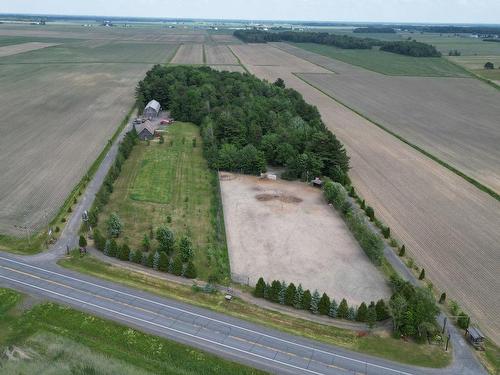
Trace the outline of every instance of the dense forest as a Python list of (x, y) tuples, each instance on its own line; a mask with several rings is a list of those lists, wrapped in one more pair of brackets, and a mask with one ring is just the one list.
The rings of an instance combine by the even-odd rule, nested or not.
[(389, 27), (361, 27), (353, 29), (353, 33), (396, 33), (396, 32), (393, 28)]
[(441, 56), (434, 46), (424, 43), (413, 41), (383, 41), (371, 38), (363, 38), (346, 35), (334, 34), (323, 32), (295, 32), (291, 31), (285, 32), (271, 32), (253, 29), (254, 30), (236, 30), (233, 35), (247, 43), (260, 43), (284, 41), (299, 43), (314, 43), (333, 46), (344, 49), (370, 49), (375, 46), (380, 46), (380, 49), (384, 51), (417, 57), (437, 57)]
[(388, 52), (411, 56), (416, 57), (440, 57), (441, 53), (433, 46), (428, 44), (415, 41), (398, 41), (394, 42), (385, 42), (380, 48), (380, 50)]
[(206, 158), (212, 168), (254, 174), (265, 171), (267, 164), (286, 167), (284, 178), (305, 180), (320, 176), (327, 176), (336, 181), (346, 182), (349, 165), (349, 159), (343, 146), (325, 126), (316, 107), (307, 104), (296, 90), (285, 88), (281, 80), (273, 84), (258, 79), (252, 75), (226, 72), (219, 72), (206, 67), (190, 67), (184, 66), (168, 67), (156, 65), (147, 74), (145, 79), (139, 83), (136, 94), (140, 106), (154, 98), (160, 102), (163, 108), (168, 108), (175, 119), (194, 123), (200, 126), (204, 142)]

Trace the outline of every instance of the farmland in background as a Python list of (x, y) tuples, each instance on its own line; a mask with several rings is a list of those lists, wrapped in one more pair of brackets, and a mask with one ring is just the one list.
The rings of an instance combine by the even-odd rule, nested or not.
[(170, 62), (173, 64), (192, 64), (199, 65), (204, 64), (204, 46), (201, 44), (183, 44), (178, 48), (177, 52)]
[[(195, 250), (194, 262), (200, 278), (206, 278), (216, 270), (219, 261), (222, 266), (221, 274), (228, 274), (227, 254), (224, 246), (217, 242), (212, 208), (215, 200), (213, 181), (215, 177), (209, 169), (202, 153), (202, 143), (198, 128), (192, 124), (178, 122), (168, 128), (165, 134), (165, 143), (151, 142), (149, 146), (143, 142), (137, 145), (123, 166), (121, 174), (114, 184), (114, 189), (109, 202), (104, 208), (99, 217), (99, 227), (102, 233), (106, 233), (106, 221), (112, 212), (117, 213), (124, 225), (122, 237), (126, 239), (133, 250), (141, 249), (143, 237), (163, 225), (170, 227), (179, 239), (184, 233), (192, 239)], [(193, 147), (192, 139), (196, 139), (196, 147)]]
[[(344, 144), (351, 159), (350, 175), (357, 190), (375, 209), (375, 214), (391, 227), (391, 232), (407, 247), (407, 252), (425, 269), (428, 276), (439, 290), (446, 291), (448, 298), (457, 299), (491, 338), (499, 343), (500, 319), (495, 312), (500, 310), (499, 299), (489, 291), (498, 289), (497, 270), (500, 266), (497, 255), (500, 238), (500, 216), (500, 202), (480, 190), (471, 184), (319, 91), (292, 73), (332, 73), (307, 61), (267, 45), (242, 45), (231, 47), (246, 68), (259, 77), (272, 82), (279, 78), (284, 79), (287, 86), (298, 90), (307, 102), (317, 106), (327, 127), (331, 129)], [(282, 65), (275, 65), (280, 60)]]

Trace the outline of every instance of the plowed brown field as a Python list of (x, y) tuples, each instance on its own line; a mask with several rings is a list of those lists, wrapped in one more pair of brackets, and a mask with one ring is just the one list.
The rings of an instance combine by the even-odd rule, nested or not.
[(210, 45), (208, 44), (204, 46), (205, 50), (206, 58), (206, 63), (216, 65), (238, 65), (238, 62), (236, 58), (229, 48), (225, 45)]
[(0, 57), (8, 56), (40, 49), (57, 45), (59, 44), (49, 43), (30, 42), (26, 43), (19, 44), (0, 47)]
[(176, 64), (196, 64), (196, 65), (204, 63), (203, 58), (203, 44), (184, 44), (179, 47), (175, 56), (171, 61), (171, 63)]
[(268, 45), (241, 45), (231, 47), (243, 64), (258, 77), (272, 81), (282, 77), (288, 86), (298, 90), (308, 102), (317, 106), (325, 123), (346, 146), (352, 165), (351, 178), (359, 191), (375, 209), (376, 214), (391, 227), (393, 232), (407, 247), (411, 255), (426, 269), (426, 273), (439, 289), (446, 291), (449, 297), (457, 300), (477, 320), (488, 335), (496, 342), (500, 343), (500, 302), (498, 298), (500, 261), (499, 251), (500, 235), (500, 203), (450, 171), (408, 146), (298, 78), (292, 73), (329, 73), (316, 65)]

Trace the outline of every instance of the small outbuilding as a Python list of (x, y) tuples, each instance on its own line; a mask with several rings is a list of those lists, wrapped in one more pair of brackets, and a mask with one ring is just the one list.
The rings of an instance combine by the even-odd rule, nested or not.
[(161, 110), (161, 106), (159, 102), (155, 100), (151, 100), (146, 106), (143, 112), (143, 116), (146, 118), (151, 119), (158, 117), (159, 113)]
[(135, 129), (140, 140), (150, 140), (154, 138), (157, 127), (150, 121), (148, 120), (143, 123), (135, 125)]
[(323, 181), (318, 177), (315, 178), (315, 179), (311, 181), (311, 184), (315, 187), (321, 188), (323, 185)]

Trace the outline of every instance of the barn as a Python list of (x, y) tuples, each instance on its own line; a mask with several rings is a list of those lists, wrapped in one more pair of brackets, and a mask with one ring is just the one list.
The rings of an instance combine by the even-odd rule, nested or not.
[(159, 102), (155, 100), (151, 100), (146, 106), (143, 112), (143, 116), (146, 118), (152, 119), (158, 117), (158, 115), (161, 109), (161, 106)]
[(148, 120), (143, 123), (135, 125), (135, 129), (140, 140), (150, 140), (154, 138), (157, 127), (150, 121)]

